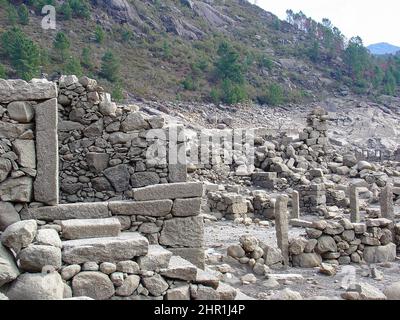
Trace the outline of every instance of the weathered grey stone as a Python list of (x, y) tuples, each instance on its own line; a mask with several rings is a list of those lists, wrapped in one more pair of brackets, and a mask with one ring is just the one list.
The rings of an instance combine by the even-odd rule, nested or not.
[(11, 285), (7, 293), (10, 300), (59, 300), (63, 299), (64, 289), (64, 284), (61, 277), (58, 272), (53, 272), (49, 273), (25, 273), (20, 275)]
[(203, 193), (203, 184), (196, 182), (189, 182), (187, 183), (176, 183), (164, 184), (149, 186), (142, 188), (134, 190), (134, 196), (135, 200), (141, 201), (146, 200), (171, 199), (182, 198), (188, 198), (201, 197)]
[(364, 260), (368, 263), (377, 263), (390, 262), (395, 261), (396, 257), (396, 245), (392, 243), (390, 243), (384, 246), (365, 246), (364, 251)]
[(82, 271), (97, 271), (99, 270), (99, 266), (98, 263), (94, 262), (85, 262), (82, 266)]
[(201, 203), (202, 199), (200, 198), (189, 198), (185, 199), (176, 199), (174, 202), (173, 208), (172, 209), (172, 213), (174, 216), (181, 217), (195, 216), (199, 214), (200, 214)]
[(360, 283), (355, 285), (356, 292), (360, 293), (359, 294), (359, 299), (362, 300), (386, 300), (386, 296), (378, 289), (371, 285), (367, 283)]
[(388, 182), (386, 186), (382, 189), (380, 197), (380, 205), (382, 217), (387, 219), (394, 220), (394, 213), (393, 192), (393, 188), (392, 184)]
[(293, 191), (292, 194), (292, 204), (291, 219), (299, 219), (300, 217), (300, 207), (299, 196), (299, 192), (297, 191)]
[(167, 268), (170, 260), (172, 256), (172, 252), (169, 251), (158, 245), (150, 245), (146, 256), (139, 257), (137, 261), (140, 267), (140, 269), (148, 271), (155, 271), (163, 268)]
[(116, 289), (116, 295), (120, 296), (124, 296), (126, 297), (132, 295), (137, 288), (138, 288), (140, 280), (140, 277), (136, 275), (130, 275), (124, 279), (124, 281), (122, 285)]
[(0, 291), (0, 301), (10, 300), (9, 299), (9, 298), (2, 293)]
[(288, 197), (286, 196), (278, 196), (276, 203), (275, 210), (275, 216), (276, 222), (275, 229), (276, 227), (277, 244), (281, 251), (283, 259), (284, 265), (288, 266), (289, 262), (289, 251), (288, 228), (288, 213), (287, 209)]
[(197, 284), (201, 284), (207, 286), (209, 286), (215, 289), (217, 289), (219, 285), (220, 282), (218, 277), (219, 273), (213, 270), (209, 269), (204, 270), (199, 268), (197, 268), (197, 273), (195, 283)]
[(28, 102), (20, 101), (16, 101), (9, 104), (8, 103), (7, 110), (9, 115), (11, 119), (15, 120), (22, 123), (27, 123), (31, 122), (34, 116), (34, 112), (32, 107)]
[(25, 140), (17, 139), (12, 143), (14, 152), (18, 155), (18, 162), (22, 167), (35, 169), (36, 167), (36, 155), (35, 142), (32, 140)]
[(257, 248), (259, 243), (258, 239), (254, 236), (248, 235), (242, 235), (239, 239), (239, 241), (241, 245), (246, 252), (252, 252)]
[(78, 239), (92, 238), (103, 237), (112, 237), (120, 235), (121, 225), (118, 219), (114, 217), (110, 218), (99, 219), (77, 219), (67, 220), (61, 221), (62, 233), (63, 238), (71, 240)]
[(32, 192), (33, 194), (32, 185), (32, 178), (25, 176), (18, 178), (12, 179), (8, 179), (1, 183), (0, 184), (0, 197), (2, 201), (19, 202), (30, 202), (32, 198)]
[(210, 287), (208, 287), (201, 285), (199, 285), (195, 288), (192, 284), (191, 286), (191, 295), (194, 300), (220, 300), (220, 296), (217, 291)]
[(29, 82), (22, 80), (6, 80), (0, 79), (0, 103), (6, 103), (14, 101), (44, 100), (46, 99), (57, 98), (57, 88), (55, 84), (44, 79), (33, 79)]
[(45, 245), (36, 245), (32, 244), (25, 248), (22, 249), (18, 256), (20, 263), (20, 268), (28, 272), (41, 272), (44, 266), (53, 266), (57, 271), (61, 266), (61, 249), (56, 247)]
[(163, 277), (158, 274), (155, 275), (151, 277), (149, 277), (143, 278), (142, 280), (144, 287), (148, 290), (151, 295), (156, 296), (161, 296), (169, 287), (168, 283), (163, 279)]
[(237, 290), (229, 285), (221, 282), (218, 287), (217, 290), (218, 295), (219, 293), (220, 300), (231, 300), (229, 301), (235, 300), (235, 299), (237, 295)]
[(6, 122), (1, 121), (0, 124), (0, 137), (3, 137), (9, 139), (15, 139), (21, 136), (28, 130), (32, 130), (33, 128), (33, 124), (17, 124)]
[(176, 164), (169, 164), (168, 167), (168, 179), (170, 183), (186, 182), (187, 178), (187, 167), (186, 163), (181, 164), (180, 163)]
[(189, 285), (185, 285), (176, 288), (172, 288), (167, 291), (166, 295), (166, 299), (169, 300), (190, 300), (190, 294)]
[(126, 232), (121, 234), (119, 237), (101, 238), (84, 239), (64, 241), (63, 244), (63, 261), (70, 264), (79, 264), (90, 261), (97, 262), (116, 262), (134, 258), (135, 257), (144, 255), (147, 253), (149, 244), (146, 238), (137, 233), (130, 233)]
[(64, 204), (56, 206), (49, 206), (34, 208), (30, 208), (21, 211), (21, 219), (33, 219), (49, 221), (59, 220), (78, 219), (85, 219), (106, 218), (110, 216), (108, 209), (108, 203), (79, 203), (75, 204)]
[(293, 300), (303, 300), (303, 299), (300, 293), (289, 289), (290, 288), (285, 288), (287, 289), (282, 290), (275, 294), (270, 297), (270, 300), (286, 300), (284, 301)]
[(102, 153), (90, 152), (86, 154), (86, 161), (88, 165), (90, 170), (94, 172), (101, 172), (107, 168), (108, 166), (109, 159), (109, 155), (105, 153)]
[(0, 231), (4, 231), (8, 226), (19, 221), (20, 221), (20, 217), (18, 213), (12, 204), (8, 202), (0, 202)]
[(15, 223), (11, 225), (2, 233), (1, 237), (1, 241), (3, 245), (14, 250), (15, 253), (18, 253), (21, 249), (26, 247), (31, 244), (36, 235), (37, 231), (37, 226), (36, 221), (32, 220), (26, 220), (24, 221), (20, 221)]
[(110, 298), (115, 292), (113, 284), (108, 276), (100, 272), (92, 271), (82, 272), (75, 276), (72, 281), (72, 288), (74, 296), (87, 296), (96, 300), (105, 300)]
[(178, 256), (172, 256), (170, 260), (167, 268), (161, 271), (161, 275), (165, 276), (165, 277), (173, 279), (177, 279), (187, 281), (192, 281), (196, 280), (197, 272), (197, 267), (188, 261)]
[(168, 250), (172, 252), (174, 255), (179, 256), (195, 265), (197, 267), (201, 269), (204, 269), (205, 265), (205, 255), (204, 248), (168, 248)]
[(109, 208), (113, 215), (138, 215), (156, 217), (161, 217), (165, 216), (170, 213), (173, 204), (172, 200), (158, 200), (154, 201), (114, 201), (109, 203)]
[(117, 271), (119, 272), (131, 274), (138, 274), (140, 270), (139, 264), (134, 261), (128, 260), (124, 261), (119, 261), (117, 264)]
[(230, 256), (236, 259), (239, 259), (245, 256), (246, 254), (246, 253), (242, 247), (241, 245), (232, 245), (227, 248), (227, 252), (228, 256)]
[(355, 185), (351, 185), (350, 188), (349, 192), (350, 194), (350, 219), (352, 223), (359, 223), (360, 221), (359, 202), (359, 196), (358, 189)]
[(160, 179), (159, 175), (155, 172), (136, 172), (138, 173), (134, 173), (131, 177), (131, 184), (133, 188), (146, 187), (144, 186), (159, 184), (160, 180)]
[(332, 237), (328, 236), (322, 236), (318, 239), (318, 243), (316, 247), (316, 250), (318, 253), (335, 252), (337, 251), (337, 246), (335, 241)]
[(19, 276), (20, 272), (15, 262), (14, 257), (11, 252), (9, 252), (7, 248), (0, 244), (0, 287), (1, 287), (5, 284), (10, 282), (14, 280)]
[(265, 265), (270, 266), (275, 264), (280, 263), (283, 261), (283, 257), (280, 249), (270, 246), (260, 243), (260, 245), (262, 248), (264, 252), (263, 258), (265, 263)]
[(10, 160), (5, 158), (0, 158), (0, 182), (3, 182), (7, 177), (11, 171), (12, 169), (12, 165)]
[(400, 282), (395, 282), (385, 288), (383, 293), (384, 293), (388, 300), (400, 300)]
[(204, 238), (204, 223), (202, 217), (196, 216), (197, 217), (181, 218), (175, 218), (164, 221), (164, 225), (159, 239), (159, 244), (174, 247), (202, 247)]
[(58, 114), (57, 99), (51, 99), (35, 106), (36, 136), (37, 175), (34, 184), (34, 197), (36, 201), (45, 203), (49, 205), (54, 205), (58, 204), (59, 182), (58, 178), (59, 174), (58, 147), (58, 134), (57, 130), (58, 124)]
[(36, 242), (37, 244), (54, 246), (55, 247), (60, 248), (62, 247), (62, 243), (57, 231), (53, 229), (39, 229), (36, 236)]
[(76, 264), (72, 265), (69, 265), (62, 268), (61, 272), (61, 276), (63, 280), (67, 281), (71, 279), (81, 271), (81, 266)]
[(102, 272), (108, 275), (114, 273), (117, 269), (117, 268), (116, 264), (108, 262), (104, 262), (100, 264), (99, 269)]
[(149, 124), (143, 117), (142, 113), (140, 112), (133, 112), (129, 114), (128, 115), (125, 120), (121, 123), (121, 128), (123, 132), (126, 132), (138, 130), (145, 130), (150, 129), (150, 125)]
[(296, 266), (302, 268), (311, 268), (320, 266), (320, 265), (322, 261), (322, 257), (315, 253), (303, 253), (299, 255), (293, 256), (292, 257), (293, 266)]
[(114, 167), (108, 168), (104, 170), (104, 174), (114, 188), (116, 192), (121, 192), (126, 191), (130, 189), (130, 185), (129, 183), (130, 177), (127, 165), (123, 164)]
[(98, 121), (94, 122), (85, 128), (83, 131), (84, 136), (88, 138), (96, 138), (101, 136), (103, 132), (104, 128), (104, 121), (101, 117)]

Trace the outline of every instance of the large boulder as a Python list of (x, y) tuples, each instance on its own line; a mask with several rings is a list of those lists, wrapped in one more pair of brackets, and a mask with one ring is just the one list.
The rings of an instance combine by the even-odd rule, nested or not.
[(19, 276), (20, 272), (17, 266), (13, 256), (8, 250), (9, 249), (5, 248), (1, 243), (0, 245), (0, 287), (1, 287), (5, 284), (10, 282), (14, 280)]
[(63, 299), (64, 288), (64, 284), (61, 277), (59, 273), (53, 272), (48, 274), (38, 273), (25, 273), (19, 276), (11, 285), (9, 289), (6, 293), (10, 300), (59, 300)]
[(144, 287), (148, 290), (150, 294), (157, 297), (157, 296), (161, 296), (169, 287), (168, 283), (165, 281), (163, 277), (158, 274), (155, 275), (151, 277), (143, 278), (143, 283)]
[(131, 180), (131, 184), (133, 188), (145, 187), (145, 186), (157, 184), (160, 182), (160, 178), (158, 174), (155, 172), (137, 172), (132, 175)]
[(14, 250), (15, 253), (18, 253), (21, 249), (26, 247), (31, 244), (35, 237), (37, 232), (37, 224), (35, 220), (26, 220), (20, 221), (15, 223), (11, 225), (5, 230), (1, 236), (1, 241), (3, 245)]
[(34, 115), (34, 111), (32, 107), (28, 102), (20, 101), (14, 101), (16, 102), (11, 102), (7, 107), (8, 115), (9, 113), (10, 118), (16, 121), (23, 123), (28, 123), (33, 120)]
[(301, 253), (303, 254), (292, 256), (292, 258), (293, 266), (303, 268), (312, 268), (320, 266), (322, 262), (322, 260), (321, 256), (315, 253)]
[(127, 165), (123, 164), (114, 167), (108, 168), (104, 170), (104, 174), (111, 184), (114, 187), (115, 191), (120, 192), (126, 191), (130, 189), (130, 177)]
[(394, 283), (393, 283), (384, 289), (384, 293), (388, 300), (400, 300), (400, 282), (396, 282)]
[(384, 246), (365, 246), (364, 251), (364, 260), (368, 263), (381, 263), (395, 261), (396, 257), (396, 246), (394, 243), (390, 243)]
[(41, 272), (44, 266), (53, 266), (56, 270), (60, 268), (62, 263), (61, 256), (61, 249), (59, 248), (47, 245), (36, 245), (32, 244), (26, 248), (22, 249), (18, 256), (19, 258), (21, 269), (30, 272)]
[(133, 131), (138, 130), (145, 130), (150, 129), (150, 127), (149, 123), (145, 120), (141, 112), (131, 112), (121, 124), (122, 131), (125, 132)]
[(82, 296), (86, 296), (92, 298), (96, 300), (105, 300), (109, 298), (114, 295), (115, 291), (114, 286), (112, 282), (108, 276), (100, 272), (94, 271), (86, 271), (80, 273), (73, 278), (72, 283), (73, 297)]

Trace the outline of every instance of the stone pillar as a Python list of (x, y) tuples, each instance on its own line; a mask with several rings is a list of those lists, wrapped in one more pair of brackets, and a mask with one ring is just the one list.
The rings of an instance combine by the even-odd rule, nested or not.
[(386, 186), (381, 190), (380, 201), (381, 214), (383, 218), (388, 218), (386, 219), (394, 220), (394, 214), (393, 193), (393, 188), (392, 184), (388, 182)]
[(289, 250), (288, 227), (288, 211), (287, 207), (288, 201), (288, 196), (282, 195), (277, 198), (275, 209), (275, 223), (277, 242), (279, 248), (280, 248), (283, 258), (284, 265), (287, 266), (289, 265)]
[(359, 196), (357, 187), (351, 184), (349, 192), (350, 204), (350, 219), (352, 223), (359, 223), (360, 221), (359, 202)]
[(300, 209), (299, 196), (299, 192), (297, 191), (293, 191), (292, 194), (292, 206), (291, 219), (299, 219), (300, 217)]

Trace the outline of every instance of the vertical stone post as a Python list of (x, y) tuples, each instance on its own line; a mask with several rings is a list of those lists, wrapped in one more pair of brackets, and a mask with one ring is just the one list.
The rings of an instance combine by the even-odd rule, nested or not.
[(277, 242), (279, 248), (280, 248), (283, 258), (284, 265), (287, 266), (289, 265), (289, 250), (288, 227), (288, 211), (287, 206), (288, 202), (288, 198), (286, 195), (282, 195), (277, 198), (275, 209), (275, 223)]
[(292, 206), (291, 219), (299, 219), (300, 217), (300, 209), (299, 192), (297, 191), (293, 191), (292, 194)]
[(381, 190), (380, 201), (381, 214), (383, 218), (388, 218), (386, 219), (394, 220), (394, 214), (393, 193), (393, 188), (392, 184), (388, 182), (386, 186)]
[(350, 185), (349, 193), (350, 203), (350, 219), (352, 223), (359, 223), (360, 221), (359, 202), (359, 196), (357, 187), (353, 185)]

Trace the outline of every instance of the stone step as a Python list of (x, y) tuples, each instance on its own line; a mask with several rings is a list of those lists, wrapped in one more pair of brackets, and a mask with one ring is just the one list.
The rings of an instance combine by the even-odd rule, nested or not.
[(148, 253), (149, 244), (148, 239), (136, 232), (122, 232), (118, 237), (96, 238), (82, 239), (63, 241), (62, 258), (65, 263), (70, 264), (81, 264), (87, 262), (94, 262), (98, 263), (105, 262), (116, 262), (130, 260), (135, 257), (144, 256)]
[(120, 222), (117, 218), (113, 217), (112, 218), (96, 219), (77, 219), (65, 220), (61, 221), (62, 235), (63, 238), (69, 240), (82, 239), (91, 238), (114, 237), (118, 236), (120, 234), (121, 226)]

